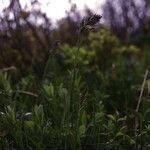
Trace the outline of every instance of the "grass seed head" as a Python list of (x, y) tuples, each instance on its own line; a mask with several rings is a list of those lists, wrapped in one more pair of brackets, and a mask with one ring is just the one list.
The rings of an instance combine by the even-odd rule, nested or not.
[(95, 25), (99, 22), (102, 17), (103, 16), (95, 14), (92, 16), (87, 18), (86, 23), (86, 25), (94, 26)]
[(88, 30), (93, 29), (95, 25), (99, 22), (102, 17), (103, 16), (95, 14), (91, 16), (84, 19), (83, 20), (81, 23), (80, 28), (80, 33), (83, 32), (87, 31)]

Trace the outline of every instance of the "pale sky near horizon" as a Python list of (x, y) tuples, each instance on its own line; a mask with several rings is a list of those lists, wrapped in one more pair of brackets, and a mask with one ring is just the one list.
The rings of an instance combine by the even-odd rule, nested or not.
[[(39, 8), (43, 11), (41, 12), (45, 12), (48, 16), (49, 17), (53, 20), (55, 21), (65, 16), (66, 15), (65, 11), (68, 10), (70, 10), (70, 6), (69, 2), (68, 4), (69, 0), (39, 0), (39, 1), (41, 5), (42, 6), (38, 7), (36, 6), (38, 10)], [(85, 6), (89, 7), (90, 9), (94, 10), (95, 13), (100, 13), (100, 6), (103, 4), (104, 0), (71, 0), (71, 3), (76, 3), (77, 7), (79, 10), (83, 10)], [(0, 11), (9, 4), (9, 0), (0, 0)], [(28, 8), (30, 8), (30, 4), (31, 0), (20, 0), (21, 3), (24, 8), (27, 3)]]

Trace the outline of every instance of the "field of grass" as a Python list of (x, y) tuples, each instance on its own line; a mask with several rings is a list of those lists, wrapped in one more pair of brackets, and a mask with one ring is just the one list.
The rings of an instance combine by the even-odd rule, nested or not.
[[(8, 68), (0, 70), (0, 149), (3, 150), (93, 150), (126, 150), (130, 149), (139, 150), (150, 150), (150, 92), (149, 71), (145, 65), (149, 58), (139, 58), (140, 50), (133, 45), (127, 46), (119, 46), (117, 39), (111, 35), (109, 31), (105, 29), (101, 29), (95, 33), (91, 33), (88, 38), (90, 47), (81, 45), (82, 39), (82, 34), (98, 22), (101, 17), (95, 15), (82, 22), (80, 27), (77, 45), (73, 47), (66, 45), (61, 46), (66, 58), (60, 53), (50, 52), (42, 77), (40, 78), (34, 74), (30, 74), (18, 80), (14, 77), (16, 76), (15, 68)], [(62, 68), (59, 63), (60, 58), (64, 59), (66, 66)], [(94, 49), (96, 52), (88, 51), (85, 49)], [(106, 49), (112, 49), (111, 54)]]

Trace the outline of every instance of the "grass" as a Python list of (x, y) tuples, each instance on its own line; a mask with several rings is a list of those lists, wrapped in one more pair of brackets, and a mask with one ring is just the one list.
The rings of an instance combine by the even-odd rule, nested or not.
[[(135, 74), (131, 71), (126, 69), (123, 64), (119, 64), (116, 73), (117, 77), (113, 77), (109, 72), (102, 72), (97, 69), (96, 73), (92, 73), (90, 77), (92, 83), (88, 84), (88, 80), (79, 65), (77, 59), (78, 60), (81, 43), (82, 32), (88, 29), (97, 23), (101, 17), (96, 15), (86, 19), (86, 20), (81, 23), (78, 41), (77, 44), (77, 49), (75, 52), (73, 62), (72, 69), (68, 70), (61, 74), (55, 67), (55, 54), (48, 59), (44, 72), (43, 78), (40, 80), (35, 76), (30, 75), (13, 84), (13, 77), (6, 71), (1, 71), (0, 76), (0, 149), (9, 150), (47, 150), (51, 149), (58, 150), (92, 150), (116, 150), (139, 149), (148, 150), (150, 147), (150, 120), (148, 116), (150, 110), (148, 106), (150, 106), (149, 96), (144, 93), (146, 86), (146, 80), (148, 77), (148, 70), (146, 73), (140, 94), (138, 94), (136, 86), (141, 85), (142, 79), (142, 71), (136, 70)], [(54, 70), (48, 71), (54, 66)], [(49, 75), (50, 72), (54, 73)], [(129, 77), (126, 76), (127, 72)]]

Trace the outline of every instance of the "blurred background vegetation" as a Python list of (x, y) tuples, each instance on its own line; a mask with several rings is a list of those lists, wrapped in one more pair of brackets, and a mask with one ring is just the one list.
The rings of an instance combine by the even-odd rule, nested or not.
[[(19, 77), (32, 72), (40, 76), (43, 72), (43, 69), (49, 53), (50, 49), (52, 49), (55, 42), (60, 40), (61, 44), (60, 51), (67, 55), (67, 62), (69, 61), (71, 64), (71, 51), (73, 51), (73, 46), (75, 49), (77, 38), (77, 33), (81, 20), (83, 17), (74, 4), (66, 15), (66, 16), (58, 21), (55, 28), (52, 25), (50, 18), (48, 18), (46, 14), (41, 12), (38, 10), (28, 11), (22, 8), (19, 0), (11, 0), (7, 8), (4, 8), (2, 13), (0, 17), (0, 40), (1, 44), (0, 51), (1, 52), (0, 59), (0, 67), (5, 68), (13, 66), (17, 69)], [(120, 56), (129, 59), (133, 59), (130, 61), (138, 61), (140, 64), (143, 60), (144, 67), (148, 67), (149, 63), (149, 47), (150, 33), (149, 9), (150, 5), (148, 0), (141, 1), (135, 2), (134, 1), (116, 0), (112, 2), (110, 0), (106, 0), (106, 1), (103, 7), (102, 20), (103, 23), (99, 24), (96, 28), (94, 32), (87, 33), (83, 38), (81, 54), (80, 53), (79, 57), (84, 58), (82, 63), (92, 66), (97, 65), (101, 69), (109, 70), (118, 58), (114, 58)], [(90, 9), (86, 8), (85, 13), (85, 17), (94, 14)], [(39, 2), (35, 1), (31, 6), (34, 7), (34, 4)], [(41, 20), (39, 24), (37, 20)]]
[[(21, 1), (17, 0), (10, 0), (8, 7), (4, 8), (0, 16), (0, 110), (2, 113), (6, 112), (6, 118), (1, 117), (0, 142), (1, 146), (4, 150), (4, 145), (11, 145), (6, 148), (13, 147), (17, 149), (50, 149), (59, 149), (59, 146), (65, 145), (65, 149), (78, 148), (88, 149), (87, 145), (93, 144), (93, 149), (113, 149), (117, 141), (117, 149), (130, 149), (128, 148), (140, 149), (144, 145), (147, 150), (150, 148), (150, 123), (148, 118), (144, 118), (149, 113), (150, 99), (150, 76), (144, 72), (150, 69), (150, 0), (106, 0), (102, 8), (102, 21), (89, 31), (83, 33), (82, 36), (79, 50), (76, 58), (78, 70), (75, 76), (72, 89), (72, 70), (74, 66), (74, 55), (78, 48), (76, 44), (78, 37), (79, 28), (83, 18), (91, 16), (95, 14), (91, 9), (85, 8), (83, 16), (76, 6), (72, 5), (70, 11), (66, 13), (66, 16), (58, 21), (55, 27), (52, 26), (51, 19), (44, 13), (38, 10), (28, 11), (21, 7)], [(17, 118), (24, 112), (33, 112), (32, 119), (28, 118), (22, 128), (22, 117), (18, 123)], [(107, 143), (106, 147), (104, 146), (99, 147), (99, 133), (106, 133), (110, 133), (107, 135), (101, 135), (101, 142)], [(136, 127), (133, 116), (138, 116), (143, 117)], [(142, 103), (140, 103), (140, 108), (136, 111), (140, 94), (142, 92)], [(132, 128), (139, 128), (138, 136), (131, 131)], [(32, 8), (39, 1), (31, 1)], [(140, 88), (144, 79), (145, 79), (143, 90)], [(67, 119), (69, 112), (71, 117), (74, 121)], [(105, 114), (112, 114), (107, 116), (109, 120), (105, 120)], [(80, 103), (80, 111), (75, 109)], [(21, 138), (26, 138), (26, 142), (22, 142)], [(15, 123), (15, 129), (10, 130)], [(63, 131), (67, 134), (61, 135)], [(70, 123), (74, 127), (69, 127)], [(77, 128), (77, 132), (72, 130)], [(125, 120), (125, 123), (119, 123)], [(121, 146), (124, 141), (124, 147)], [(121, 128), (126, 124), (124, 129)], [(30, 132), (32, 139), (29, 137)], [(51, 142), (48, 144), (49, 138)], [(67, 102), (70, 98), (70, 103)], [(105, 123), (105, 126), (100, 125)], [(47, 123), (46, 127), (43, 125)]]

